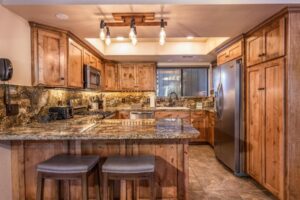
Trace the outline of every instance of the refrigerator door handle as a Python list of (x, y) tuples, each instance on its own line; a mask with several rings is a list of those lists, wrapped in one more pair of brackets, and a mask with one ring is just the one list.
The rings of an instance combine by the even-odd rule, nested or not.
[(224, 99), (223, 92), (223, 87), (221, 83), (220, 83), (218, 87), (217, 92), (216, 105), (217, 115), (218, 119), (222, 119), (223, 111), (223, 103)]

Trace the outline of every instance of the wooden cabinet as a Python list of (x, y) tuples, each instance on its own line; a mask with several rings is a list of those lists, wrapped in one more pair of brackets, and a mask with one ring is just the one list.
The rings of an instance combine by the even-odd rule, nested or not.
[(246, 62), (247, 66), (251, 66), (257, 64), (277, 58), (285, 55), (285, 18), (280, 18), (282, 19), (277, 20), (255, 32), (249, 36), (246, 40)]
[(242, 40), (239, 41), (233, 44), (219, 53), (217, 56), (217, 63), (218, 65), (223, 64), (227, 62), (237, 58), (241, 56), (242, 56)]
[(118, 114), (118, 119), (130, 119), (130, 112), (128, 111), (119, 111)]
[(247, 93), (248, 96), (247, 101), (247, 170), (250, 175), (277, 196), (281, 198), (283, 197), (283, 185), (284, 143), (284, 91), (284, 59), (283, 58), (261, 64), (255, 67), (247, 69), (247, 82), (248, 86)]
[(146, 64), (138, 64), (136, 65), (137, 75), (137, 87), (139, 90), (146, 91), (155, 91), (156, 84), (156, 68), (154, 63), (148, 63)]
[(212, 146), (214, 146), (214, 134), (215, 118), (215, 112), (208, 112), (208, 117), (207, 132), (207, 142)]
[(83, 52), (83, 47), (81, 46), (77, 43), (70, 39), (69, 38), (69, 43), (68, 62), (68, 86), (71, 87), (75, 87), (82, 88), (83, 86), (83, 56), (84, 50)]
[(105, 80), (104, 78), (105, 86), (105, 90), (112, 91), (118, 90), (118, 66), (114, 63), (106, 63), (105, 66)]
[(96, 57), (87, 50), (85, 48), (84, 53), (84, 64), (89, 65), (96, 68), (97, 66), (97, 59), (98, 61), (97, 57)]
[(190, 123), (190, 111), (156, 111), (155, 114), (155, 119), (172, 118), (183, 119), (185, 122)]
[(207, 140), (207, 118), (206, 111), (192, 111), (191, 114), (191, 122), (194, 127), (195, 128), (199, 130), (200, 134), (199, 138), (198, 138), (192, 141), (197, 142), (206, 142)]
[(156, 81), (155, 74), (155, 64), (153, 63), (121, 63), (123, 64), (119, 64), (119, 80), (120, 90), (128, 90), (149, 91), (154, 91), (155, 89), (155, 79)]
[(34, 72), (33, 73), (33, 85), (44, 85), (54, 87), (59, 87), (66, 86), (67, 80), (66, 82), (67, 70), (67, 35), (63, 33), (58, 32), (39, 29), (34, 27), (32, 30), (32, 45), (33, 68)]
[(120, 90), (135, 90), (137, 86), (136, 81), (137, 78), (136, 73), (136, 66), (133, 64), (119, 64), (119, 80)]

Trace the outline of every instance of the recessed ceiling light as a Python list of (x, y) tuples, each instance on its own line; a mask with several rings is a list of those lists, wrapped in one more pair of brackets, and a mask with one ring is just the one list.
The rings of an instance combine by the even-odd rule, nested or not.
[(115, 38), (117, 39), (115, 40), (120, 41), (124, 41), (125, 38), (121, 36), (119, 36)]
[(69, 18), (69, 16), (63, 13), (58, 13), (54, 16), (57, 16), (55, 17), (61, 20), (68, 20)]
[(188, 36), (186, 37), (189, 41), (190, 40), (194, 39), (194, 36)]

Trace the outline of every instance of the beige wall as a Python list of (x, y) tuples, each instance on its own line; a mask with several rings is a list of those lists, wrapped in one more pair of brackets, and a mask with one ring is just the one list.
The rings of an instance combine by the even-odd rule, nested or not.
[(8, 10), (0, 5), (0, 58), (7, 58), (11, 60), (14, 68), (14, 72), (13, 77), (11, 81), (9, 81), (10, 84), (23, 85), (27, 85), (25, 86), (31, 85), (31, 56), (30, 49), (31, 51), (30, 36), (30, 27), (27, 21)]
[(0, 142), (0, 186), (0, 199), (7, 200), (11, 200), (12, 198), (12, 193), (11, 170), (11, 147), (9, 142)]

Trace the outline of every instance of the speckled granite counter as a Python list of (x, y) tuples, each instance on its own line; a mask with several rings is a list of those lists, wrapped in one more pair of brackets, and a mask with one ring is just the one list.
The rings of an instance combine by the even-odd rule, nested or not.
[(130, 139), (191, 139), (198, 136), (200, 133), (189, 124), (179, 119), (167, 119), (157, 120), (154, 124), (142, 125), (122, 125), (122, 119), (113, 119), (116, 123), (111, 123), (112, 120), (103, 120), (95, 116), (87, 116), (85, 117), (76, 117), (73, 119), (58, 121), (47, 123), (33, 123), (26, 126), (15, 127), (8, 129), (0, 130), (0, 140), (107, 140)]
[(134, 111), (175, 111), (173, 112), (178, 111), (183, 112), (181, 111), (193, 112), (202, 111), (215, 112), (215, 110), (212, 106), (212, 108), (209, 108), (211, 107), (199, 109), (183, 107), (153, 107), (155, 108), (149, 107), (138, 108), (124, 107), (116, 107), (114, 108), (107, 108), (104, 110), (111, 111), (129, 111), (127, 112)]

